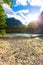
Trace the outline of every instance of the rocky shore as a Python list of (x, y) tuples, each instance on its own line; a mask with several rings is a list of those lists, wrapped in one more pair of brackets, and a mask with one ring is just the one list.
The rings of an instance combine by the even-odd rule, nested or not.
[(0, 65), (43, 65), (43, 40), (39, 40), (34, 38), (24, 38), (17, 37), (13, 38), (0, 38)]

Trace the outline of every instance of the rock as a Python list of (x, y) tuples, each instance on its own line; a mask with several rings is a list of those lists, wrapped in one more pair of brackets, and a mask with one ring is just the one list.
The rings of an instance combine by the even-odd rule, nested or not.
[(42, 51), (39, 47), (35, 47), (36, 54), (37, 53), (42, 53)]

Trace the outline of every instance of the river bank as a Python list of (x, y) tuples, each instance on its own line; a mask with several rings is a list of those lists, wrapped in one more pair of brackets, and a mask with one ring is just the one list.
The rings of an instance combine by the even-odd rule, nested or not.
[(24, 38), (20, 37), (13, 37), (9, 38), (11, 37), (7, 38), (6, 37), (4, 38), (1, 37), (0, 40), (0, 65), (43, 65), (43, 40), (41, 40), (33, 38), (28, 38), (22, 37)]

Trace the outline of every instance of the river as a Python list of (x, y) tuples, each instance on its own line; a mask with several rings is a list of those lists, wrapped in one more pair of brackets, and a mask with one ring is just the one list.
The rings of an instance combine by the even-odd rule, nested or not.
[(43, 34), (24, 34), (18, 33), (14, 33), (12, 34), (7, 34), (7, 36), (14, 37), (22, 37), (33, 38), (39, 39), (43, 39)]
[(16, 38), (21, 37), (24, 38), (22, 37), (28, 38), (32, 38), (39, 39), (43, 39), (43, 34), (25, 34), (21, 33), (23, 34), (19, 33), (12, 33), (14, 34), (9, 33), (11, 34), (7, 34), (4, 36), (0, 36), (0, 37), (5, 38), (3, 37), (12, 38), (18, 37)]

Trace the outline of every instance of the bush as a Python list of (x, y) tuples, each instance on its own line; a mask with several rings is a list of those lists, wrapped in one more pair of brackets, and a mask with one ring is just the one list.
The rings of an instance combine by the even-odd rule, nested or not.
[(6, 33), (5, 29), (3, 29), (0, 31), (1, 35), (6, 35)]

